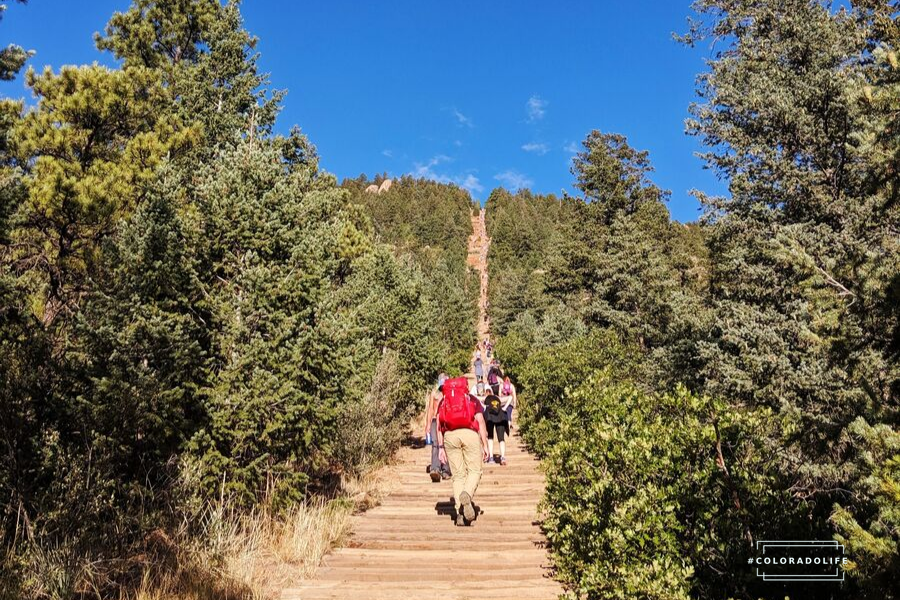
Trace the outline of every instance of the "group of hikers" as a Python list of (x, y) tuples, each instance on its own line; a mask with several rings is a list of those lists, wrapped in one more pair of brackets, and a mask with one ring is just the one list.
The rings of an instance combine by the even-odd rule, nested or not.
[[(467, 377), (450, 378), (443, 372), (439, 375), (436, 387), (428, 396), (425, 418), (425, 442), (432, 447), (431, 463), (428, 469), (432, 481), (436, 483), (444, 479), (452, 479), (458, 525), (470, 525), (475, 518), (475, 510), (472, 501), (483, 472), (483, 463), (507, 465), (506, 450), (506, 439), (512, 428), (513, 410), (517, 402), (516, 388), (503, 372), (499, 363), (493, 355), (493, 347), (489, 338), (477, 344), (473, 354), (475, 384), (470, 388)], [(494, 454), (495, 436), (499, 445), (499, 456)]]

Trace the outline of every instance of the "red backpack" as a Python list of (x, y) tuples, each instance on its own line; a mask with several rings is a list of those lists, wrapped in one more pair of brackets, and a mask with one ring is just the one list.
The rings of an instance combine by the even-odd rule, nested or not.
[(476, 429), (475, 418), (477, 407), (476, 403), (470, 398), (467, 379), (462, 377), (445, 380), (442, 388), (443, 398), (439, 406), (438, 413), (443, 431), (465, 428)]

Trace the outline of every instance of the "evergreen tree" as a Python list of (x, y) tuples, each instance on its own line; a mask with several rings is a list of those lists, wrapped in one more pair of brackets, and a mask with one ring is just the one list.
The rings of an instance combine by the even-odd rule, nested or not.
[(95, 544), (99, 549), (118, 548), (123, 553), (147, 531), (168, 523), (166, 489), (177, 474), (177, 459), (193, 433), (206, 422), (196, 391), (205, 382), (208, 345), (203, 295), (183, 223), (176, 213), (170, 182), (161, 184), (121, 227), (100, 260), (101, 284), (86, 297), (76, 325), (78, 343), (69, 349), (68, 367), (77, 379), (70, 394), (78, 397), (64, 406), (57, 425), (61, 447), (74, 454), (65, 460), (81, 460), (92, 466), (88, 473), (74, 473), (91, 479), (82, 481), (73, 477), (67, 484), (85, 492), (68, 496), (62, 516), (78, 525), (76, 530), (88, 546)]
[(582, 143), (584, 150), (578, 153), (573, 160), (572, 172), (576, 177), (576, 187), (584, 193), (587, 201), (596, 204), (602, 215), (601, 221), (607, 223), (619, 212), (632, 215), (641, 204), (650, 201), (666, 201), (670, 192), (659, 189), (647, 177), (653, 170), (647, 152), (634, 150), (623, 135), (603, 133), (594, 129)]
[(197, 148), (200, 158), (209, 159), (211, 153), (223, 144), (234, 146), (240, 138), (262, 139), (271, 133), (283, 93), (277, 92), (267, 98), (267, 76), (258, 72), (256, 47), (257, 39), (244, 30), (237, 0), (224, 5), (216, 0), (135, 0), (128, 11), (115, 14), (107, 25), (104, 36), (97, 35), (97, 48), (110, 51), (128, 67), (143, 67), (159, 71), (172, 96), (174, 113), (185, 122), (199, 124), (205, 142)]
[(891, 284), (900, 265), (896, 242), (900, 213), (883, 197), (889, 186), (871, 187), (867, 155), (861, 137), (871, 119), (857, 92), (858, 77), (865, 72), (875, 28), (869, 12), (862, 10), (832, 12), (821, 3), (799, 0), (764, 3), (703, 1), (697, 7), (711, 22), (696, 24), (688, 40), (708, 35), (732, 39), (701, 79), (703, 103), (696, 106), (690, 128), (711, 147), (706, 160), (730, 180), (730, 199), (703, 199), (715, 224), (711, 241), (714, 264), (711, 280), (716, 313), (712, 342), (701, 347), (707, 389), (712, 393), (749, 406), (767, 406), (777, 411), (781, 424), (767, 440), (773, 454), (786, 456), (780, 467), (796, 499), (783, 509), (783, 531), (804, 523), (808, 539), (831, 534), (828, 518), (835, 502), (848, 503), (861, 483), (847, 455), (848, 426), (860, 417), (869, 422), (895, 422), (898, 408), (896, 350), (893, 343), (897, 314)]
[[(33, 53), (32, 51), (26, 51), (20, 46), (13, 44), (9, 44), (6, 48), (0, 49), (0, 80), (8, 81), (14, 79), (23, 66), (26, 61)], [(2, 21), (3, 14), (7, 8), (5, 5), (0, 5), (0, 21)], [(24, 5), (27, 0), (15, 0)]]
[(17, 163), (25, 168), (23, 179), (28, 198), (17, 208), (13, 233), (14, 248), (8, 258), (14, 271), (25, 276), (34, 291), (35, 310), (46, 327), (54, 323), (58, 316), (71, 314), (88, 288), (88, 278), (95, 266), (100, 245), (112, 232), (116, 222), (133, 211), (155, 177), (155, 170), (165, 158), (177, 155), (192, 143), (193, 132), (165, 113), (167, 93), (152, 71), (140, 68), (113, 70), (94, 65), (90, 67), (64, 67), (57, 76), (48, 69), (42, 75), (29, 71), (25, 81), (38, 98), (38, 105), (13, 125), (10, 135)]
[(310, 177), (284, 167), (276, 145), (247, 142), (225, 153), (196, 175), (197, 183), (188, 202), (197, 208), (195, 225), (201, 245), (198, 250), (208, 292), (213, 332), (213, 375), (204, 391), (210, 425), (197, 433), (193, 445), (204, 474), (205, 492), (212, 494), (223, 488), (248, 504), (267, 498), (279, 505), (303, 497), (307, 485), (327, 471), (334, 439), (337, 408), (349, 392), (342, 386), (346, 357), (342, 356), (339, 324), (331, 318), (330, 288), (364, 248), (354, 242), (353, 227), (343, 210), (346, 197), (328, 178)]
[(647, 152), (633, 149), (624, 136), (593, 131), (583, 143), (586, 150), (573, 160), (573, 172), (578, 179), (576, 186), (586, 194), (578, 205), (580, 227), (575, 228), (549, 266), (547, 290), (572, 306), (589, 322), (602, 327), (611, 327), (645, 351), (655, 353), (656, 364), (647, 364), (651, 371), (672, 383), (692, 378), (689, 372), (671, 373), (672, 364), (684, 350), (675, 350), (702, 336), (705, 284), (690, 273), (705, 262), (702, 231), (695, 228), (696, 238), (691, 245), (680, 224), (672, 223), (663, 202), (669, 193), (659, 189), (647, 177), (653, 170)]

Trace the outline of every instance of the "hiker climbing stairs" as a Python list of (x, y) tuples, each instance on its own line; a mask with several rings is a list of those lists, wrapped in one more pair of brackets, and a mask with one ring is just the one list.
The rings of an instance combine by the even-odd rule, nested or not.
[[(398, 455), (397, 486), (381, 505), (353, 518), (352, 534), (346, 545), (327, 555), (314, 578), (282, 593), (283, 600), (348, 599), (357, 597), (372, 600), (415, 600), (432, 597), (448, 600), (503, 598), (520, 599), (557, 599), (563, 588), (551, 578), (546, 542), (538, 523), (537, 507), (545, 484), (536, 459), (527, 452), (515, 428), (507, 444), (508, 465), (487, 464), (474, 500), (479, 515), (471, 527), (457, 527), (454, 523), (455, 511), (450, 480), (433, 484), (425, 472), (430, 460), (430, 447), (403, 448)], [(473, 233), (469, 240), (469, 264), (479, 272), (481, 288), (478, 325), (479, 340), (490, 330), (485, 314), (487, 306), (487, 252), (489, 244), (482, 211), (473, 218)]]

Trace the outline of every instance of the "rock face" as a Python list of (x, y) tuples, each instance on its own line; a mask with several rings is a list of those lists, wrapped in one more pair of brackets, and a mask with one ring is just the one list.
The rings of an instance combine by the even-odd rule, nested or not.
[(369, 186), (365, 189), (365, 192), (370, 193), (380, 194), (389, 190), (392, 184), (392, 179), (385, 179), (380, 186), (373, 184)]

